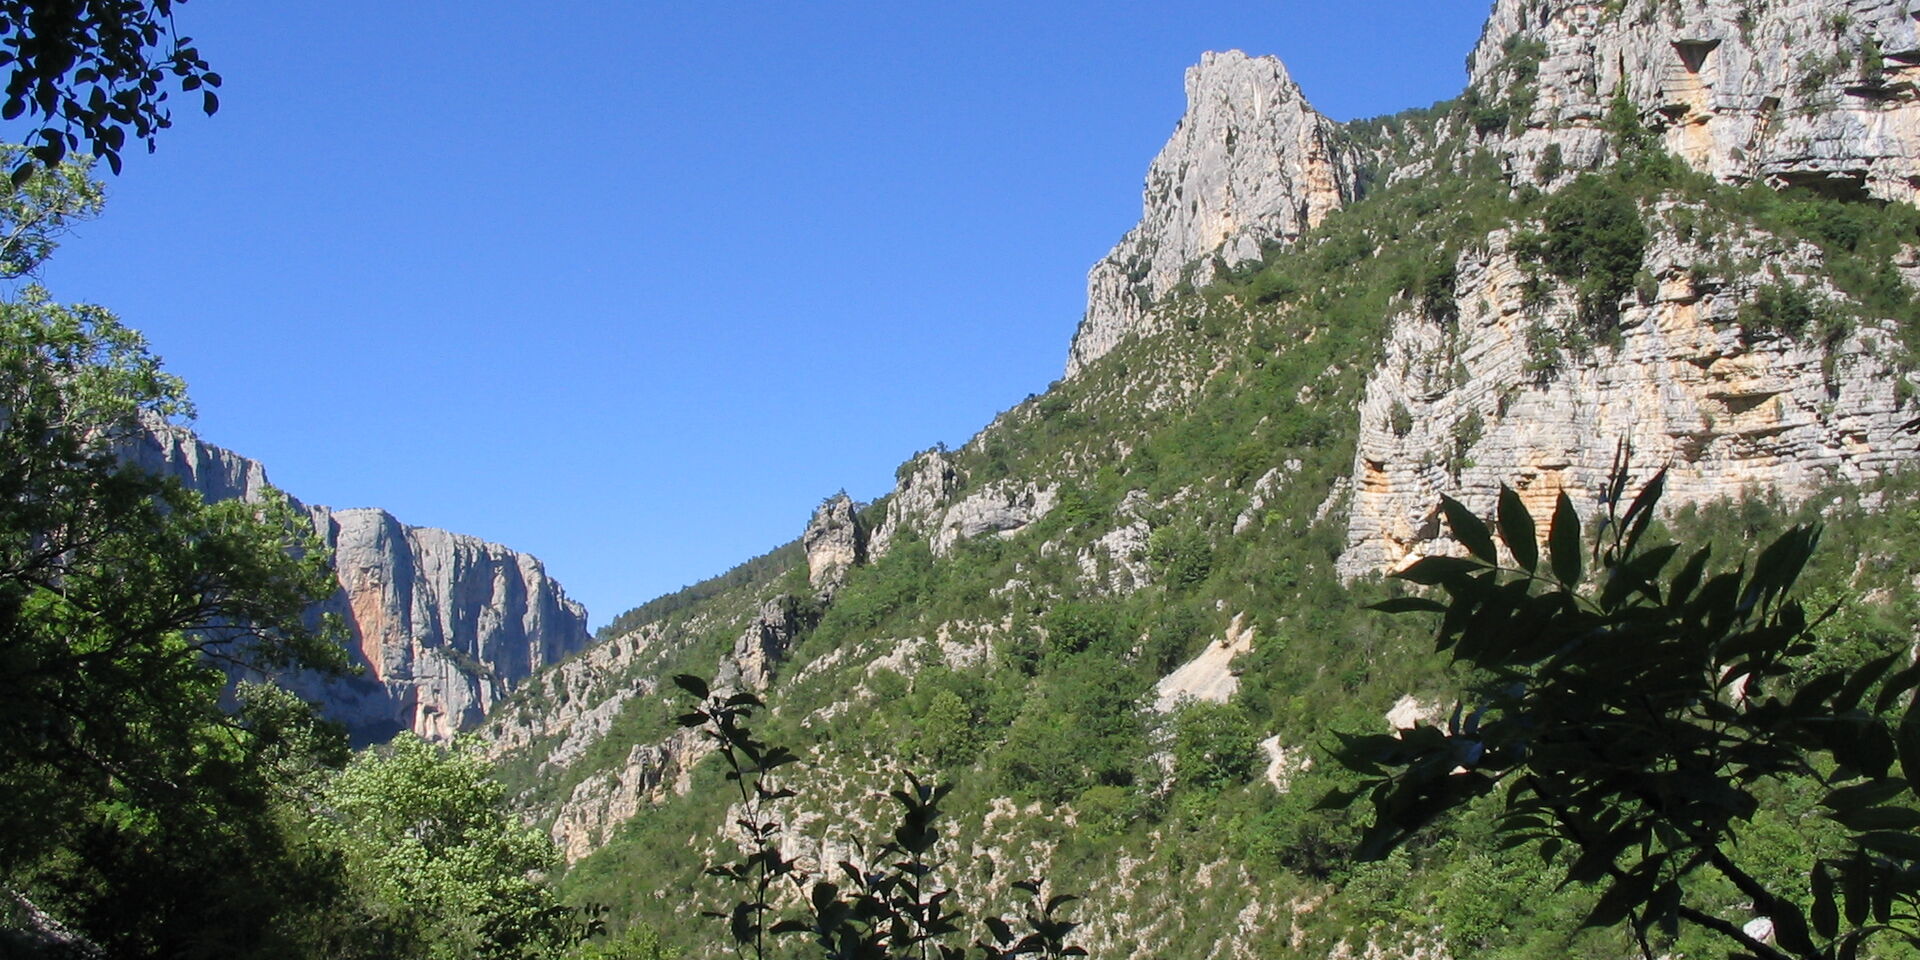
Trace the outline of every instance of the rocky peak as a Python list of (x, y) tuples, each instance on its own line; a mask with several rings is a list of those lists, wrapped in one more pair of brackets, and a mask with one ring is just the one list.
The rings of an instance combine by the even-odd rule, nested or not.
[(1913, 0), (1683, 0), (1630, 0), (1626, 4), (1548, 0), (1499, 0), (1469, 61), (1471, 103), (1481, 135), (1506, 153), (1517, 180), (1538, 182), (1597, 165), (1607, 156), (1606, 118), (1617, 94), (1624, 94), (1641, 123), (1695, 168), (1727, 181), (1795, 185), (1910, 202), (1920, 199), (1920, 44)]
[(922, 529), (941, 514), (960, 486), (961, 480), (949, 454), (937, 447), (919, 454), (899, 468), (895, 490), (887, 498), (884, 515), (868, 540), (867, 551), (871, 558), (883, 556), (897, 539), (909, 529)]
[(814, 513), (802, 537), (802, 546), (807, 558), (810, 585), (826, 599), (844, 582), (848, 570), (866, 560), (866, 533), (856, 516), (856, 505), (845, 492), (841, 491), (821, 504)]
[(1358, 160), (1341, 136), (1339, 126), (1313, 109), (1278, 59), (1231, 52), (1207, 54), (1186, 73), (1187, 108), (1172, 137), (1152, 163), (1144, 187), (1142, 219), (1089, 274), (1087, 312), (1073, 340), (1066, 371), (1070, 377), (1143, 325), (1148, 307), (1191, 276), (1189, 266), (1214, 255), (1227, 266), (1260, 258), (1264, 244), (1290, 241), (1356, 196)]

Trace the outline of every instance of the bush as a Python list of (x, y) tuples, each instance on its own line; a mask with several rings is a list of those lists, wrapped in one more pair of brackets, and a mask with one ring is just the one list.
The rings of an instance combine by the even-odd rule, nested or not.
[(1619, 302), (1632, 288), (1650, 238), (1633, 197), (1608, 178), (1586, 173), (1550, 200), (1544, 212), (1545, 236), (1540, 251), (1542, 261), (1553, 274), (1575, 285), (1581, 317), (1590, 328), (1599, 329), (1617, 323)]

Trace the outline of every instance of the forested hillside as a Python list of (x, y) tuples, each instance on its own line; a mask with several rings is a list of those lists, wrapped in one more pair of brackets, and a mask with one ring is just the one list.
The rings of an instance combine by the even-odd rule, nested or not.
[[(373, 560), (247, 469), (246, 496), (215, 496), (179, 456), (128, 460), (129, 445), (184, 428), (185, 388), (104, 308), (62, 305), (28, 282), (1, 301), (9, 499), (0, 516), (0, 951), (9, 956), (618, 957), (1582, 957), (1911, 957), (1920, 946), (1920, 666), (1920, 405), (1914, 401), (1920, 330), (1920, 20), (1882, 0), (1498, 0), (1456, 100), (1344, 125), (1317, 113), (1278, 59), (1209, 53), (1186, 75), (1187, 111), (1146, 176), (1141, 220), (1089, 274), (1087, 310), (1055, 383), (1002, 412), (963, 445), (913, 452), (873, 503), (833, 493), (762, 556), (616, 617), (586, 645), (583, 618), (530, 559), (447, 535), (448, 560), (380, 513)], [(409, 734), (361, 751), (273, 681), (422, 689), (396, 722), (453, 744)], [(99, 208), (83, 166), (23, 173), (4, 218), (43, 246), (0, 249), (13, 280), (46, 256), (58, 228)], [(422, 648), (389, 621), (437, 622), (443, 608), (469, 632)]]
[[(949, 787), (940, 879), (971, 912), (1004, 909), (1028, 877), (1077, 895), (1078, 938), (1095, 956), (1632, 956), (1641, 949), (1631, 928), (1580, 929), (1605, 887), (1575, 881), (1534, 842), (1497, 844), (1498, 796), (1483, 797), (1374, 862), (1355, 859), (1365, 809), (1316, 809), (1323, 796), (1362, 782), (1333, 759), (1340, 737), (1446, 723), (1471, 675), (1433, 647), (1430, 621), (1366, 609), (1409, 588), (1383, 576), (1428, 555), (1464, 553), (1439, 510), (1443, 494), (1488, 517), (1505, 485), (1546, 529), (1560, 496), (1591, 518), (1621, 457), (1631, 489), (1666, 471), (1656, 542), (1713, 547), (1725, 568), (1796, 522), (1823, 522), (1826, 534), (1799, 584), (1815, 605), (1841, 603), (1801, 670), (1906, 652), (1914, 632), (1912, 461), (1915, 212), (1878, 159), (1848, 167), (1847, 152), (1883, 153), (1910, 100), (1901, 57), (1883, 59), (1879, 101), (1834, 98), (1759, 49), (1804, 10), (1755, 4), (1743, 23), (1688, 4), (1566, 5), (1498, 5), (1464, 98), (1344, 127), (1318, 118), (1274, 61), (1212, 55), (1189, 75), (1189, 113), (1148, 176), (1145, 220), (1092, 275), (1089, 311), (1062, 382), (1006, 411), (960, 449), (923, 451), (901, 465), (894, 493), (873, 503), (823, 502), (800, 544), (629, 618), (626, 631), (532, 685), (482, 732), (517, 803), (555, 836), (570, 863), (561, 888), (700, 956), (715, 953), (725, 926), (688, 910), (689, 879), (753, 846), (709, 742), (673, 723), (687, 702), (667, 678), (689, 671), (766, 699), (757, 734), (800, 755), (774, 778), (799, 796), (772, 803), (781, 851), (817, 879), (889, 837), (892, 790), (910, 773)], [(1818, 786), (1788, 777), (1759, 785), (1765, 804), (1740, 831), (1740, 863), (1796, 891), (1833, 835), (1812, 825)], [(1739, 116), (1764, 82), (1791, 86), (1800, 123), (1828, 130), (1814, 160), (1762, 129), (1738, 171), (1681, 141)], [(1913, 24), (1856, 6), (1824, 16), (1807, 43), (1896, 49)], [(1715, 914), (1741, 925), (1765, 913), (1723, 877), (1694, 888)], [(1701, 956), (1727, 949), (1710, 929), (1679, 927), (1659, 949)], [(1688, 79), (1695, 39), (1742, 76)], [(704, 909), (724, 911), (737, 892), (713, 880), (694, 888)], [(1879, 139), (1849, 139), (1862, 111), (1879, 111)], [(1693, 82), (1682, 111), (1659, 82)], [(1590, 111), (1562, 87), (1604, 91)]]

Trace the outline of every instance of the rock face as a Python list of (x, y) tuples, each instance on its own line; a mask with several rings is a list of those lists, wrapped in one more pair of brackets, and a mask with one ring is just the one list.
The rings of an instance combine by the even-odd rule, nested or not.
[(768, 600), (737, 640), (727, 659), (721, 665), (714, 684), (716, 688), (731, 688), (762, 692), (770, 686), (775, 668), (783, 661), (792, 644), (811, 624), (799, 600), (793, 596), (781, 595)]
[(679, 729), (659, 743), (635, 745), (620, 768), (583, 779), (560, 808), (549, 833), (568, 864), (581, 859), (604, 842), (608, 830), (630, 819), (644, 805), (658, 802), (671, 793), (684, 794), (688, 788), (691, 768), (715, 749), (711, 740), (697, 730)]
[(937, 449), (920, 453), (899, 470), (895, 489), (887, 500), (883, 519), (868, 539), (868, 551), (875, 559), (885, 554), (897, 539), (908, 530), (924, 526), (941, 512), (959, 486), (960, 480), (950, 457), (944, 450)]
[(1553, 149), (1568, 172), (1592, 167), (1607, 153), (1606, 119), (1617, 93), (1624, 93), (1638, 119), (1692, 166), (1723, 180), (1799, 184), (1910, 202), (1920, 199), (1920, 42), (1912, 0), (1708, 0), (1668, 3), (1633, 0), (1624, 4), (1544, 0), (1499, 0), (1468, 63), (1474, 96), (1489, 108), (1483, 134), (1509, 155), (1512, 171), (1521, 180), (1555, 180), (1541, 163)]
[[(1539, 345), (1577, 322), (1570, 293), (1562, 288), (1544, 305), (1528, 305), (1525, 273), (1496, 232), (1487, 251), (1463, 255), (1457, 263), (1458, 324), (1436, 322), (1419, 313), (1402, 314), (1392, 325), (1384, 363), (1368, 382), (1352, 477), (1353, 501), (1341, 571), (1348, 575), (1398, 567), (1425, 553), (1449, 551), (1435, 505), (1446, 492), (1482, 515), (1491, 514), (1501, 482), (1513, 486), (1537, 518), (1548, 516), (1563, 489), (1589, 517), (1620, 443), (1628, 445), (1640, 480), (1665, 465), (1668, 508), (1759, 489), (1796, 499), (1831, 481), (1868, 482), (1920, 456), (1920, 438), (1900, 428), (1911, 419), (1891, 359), (1898, 354), (1894, 332), (1882, 321), (1866, 322), (1827, 346), (1811, 331), (1801, 338), (1742, 328), (1739, 309), (1763, 282), (1796, 285), (1817, 301), (1837, 302), (1842, 296), (1824, 280), (1817, 248), (1760, 234), (1738, 234), (1729, 241), (1731, 259), (1768, 263), (1782, 270), (1777, 281), (1762, 271), (1718, 279), (1697, 275), (1692, 266), (1709, 259), (1701, 248), (1661, 229), (1648, 249), (1644, 268), (1657, 279), (1657, 291), (1644, 303), (1632, 298), (1623, 306), (1619, 346), (1596, 345), (1584, 354)], [(1671, 207), (1648, 219), (1662, 225)]]
[[(439, 741), (478, 721), (503, 697), (536, 670), (585, 647), (590, 640), (584, 609), (547, 576), (538, 559), (469, 536), (402, 524), (384, 511), (310, 506), (295, 502), (333, 553), (340, 590), (315, 612), (340, 615), (349, 627), (352, 659), (362, 675), (332, 682), (305, 675), (285, 680), (297, 692), (321, 704), (326, 715), (346, 725), (356, 742), (381, 741), (405, 729)], [(157, 424), (126, 454), (130, 462), (181, 481), (210, 500), (261, 498), (268, 485), (264, 468), (257, 462), (205, 443), (186, 430)]]
[(1339, 125), (1312, 109), (1279, 60), (1233, 52), (1209, 53), (1186, 73), (1187, 108), (1172, 138), (1151, 164), (1145, 185), (1143, 218), (1089, 274), (1087, 312), (1073, 340), (1066, 371), (1069, 377), (1113, 347), (1122, 337), (1139, 331), (1148, 306), (1188, 278), (1203, 283), (1211, 274), (1192, 279), (1190, 267), (1216, 253), (1226, 266), (1260, 258), (1263, 244), (1290, 241), (1356, 195), (1358, 159), (1339, 134)]
[(866, 532), (859, 523), (855, 504), (844, 491), (830, 498), (816, 510), (802, 538), (802, 546), (807, 558), (810, 585), (826, 599), (844, 582), (848, 570), (866, 560)]
[(987, 534), (1009, 536), (1045, 516), (1057, 502), (1058, 486), (1042, 487), (1033, 483), (1018, 485), (1000, 482), (988, 486), (960, 500), (946, 511), (931, 538), (930, 545), (935, 556), (943, 556), (960, 541)]

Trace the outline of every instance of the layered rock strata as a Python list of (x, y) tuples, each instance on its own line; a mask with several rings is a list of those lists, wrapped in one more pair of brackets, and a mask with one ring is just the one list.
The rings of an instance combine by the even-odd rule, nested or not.
[(1806, 184), (1837, 192), (1913, 202), (1920, 198), (1920, 44), (1913, 0), (1703, 0), (1609, 3), (1558, 0), (1498, 0), (1468, 66), (1485, 139), (1508, 155), (1516, 179), (1546, 181), (1597, 165), (1608, 155), (1609, 121), (1617, 98), (1676, 155), (1702, 171), (1727, 181), (1762, 180), (1774, 185)]
[(1817, 248), (1756, 233), (1733, 238), (1731, 259), (1771, 263), (1781, 272), (1712, 278), (1693, 269), (1709, 252), (1662, 231), (1647, 250), (1645, 268), (1658, 282), (1645, 303), (1632, 297), (1622, 306), (1619, 344), (1575, 350), (1564, 337), (1579, 323), (1569, 290), (1561, 289), (1545, 304), (1529, 303), (1527, 273), (1496, 232), (1485, 251), (1465, 253), (1457, 262), (1457, 323), (1438, 322), (1415, 310), (1393, 320), (1384, 362), (1367, 385), (1352, 476), (1352, 506), (1340, 571), (1349, 576), (1404, 565), (1420, 554), (1452, 551), (1436, 508), (1441, 493), (1451, 494), (1482, 515), (1491, 514), (1501, 483), (1513, 486), (1537, 518), (1549, 516), (1559, 493), (1566, 490), (1584, 516), (1592, 516), (1617, 451), (1627, 447), (1640, 481), (1665, 466), (1668, 507), (1755, 491), (1797, 499), (1833, 481), (1867, 482), (1915, 461), (1920, 439), (1902, 427), (1915, 416), (1905, 401), (1907, 377), (1888, 359), (1901, 354), (1890, 323), (1868, 319), (1826, 344), (1812, 329), (1799, 336), (1743, 327), (1741, 311), (1762, 283), (1795, 285), (1836, 316), (1851, 308), (1824, 278)]
[[(585, 610), (547, 575), (538, 559), (470, 536), (403, 524), (382, 510), (310, 506), (293, 500), (333, 555), (340, 589), (314, 613), (339, 615), (350, 629), (349, 651), (359, 676), (330, 680), (303, 674), (279, 679), (316, 703), (358, 742), (382, 741), (405, 729), (440, 741), (481, 720), (504, 696), (535, 671), (585, 647), (590, 641)], [(260, 463), (201, 441), (187, 430), (156, 423), (125, 452), (129, 462), (180, 481), (209, 500), (261, 499), (269, 483)]]

